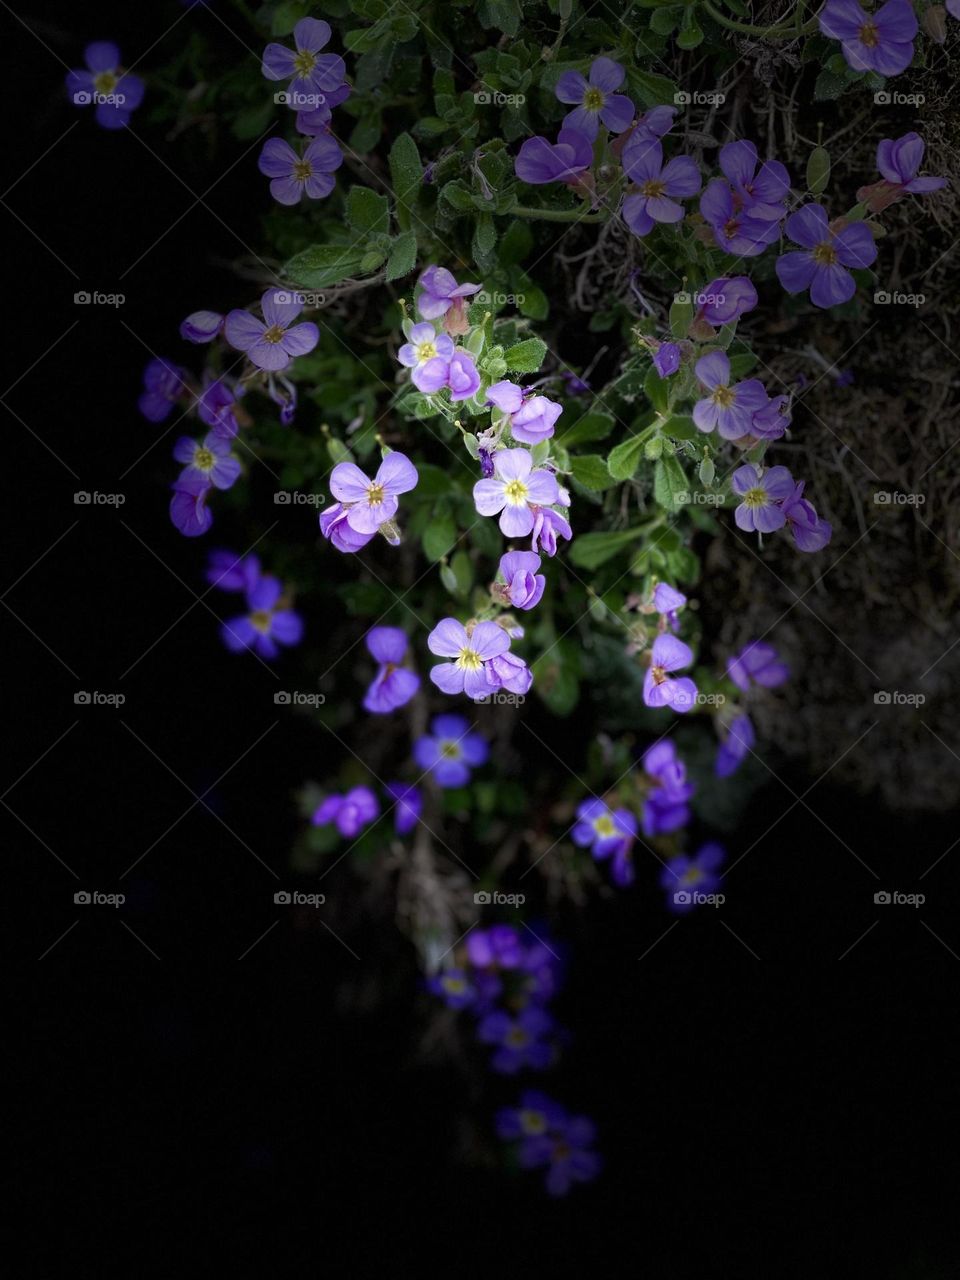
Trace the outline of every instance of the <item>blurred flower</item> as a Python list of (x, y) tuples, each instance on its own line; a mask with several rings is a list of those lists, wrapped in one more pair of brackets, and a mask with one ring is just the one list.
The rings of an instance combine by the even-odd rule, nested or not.
[(717, 842), (705, 844), (693, 857), (683, 854), (672, 858), (660, 875), (660, 884), (667, 892), (667, 904), (674, 913), (683, 914), (697, 905), (693, 898), (693, 893), (712, 894), (717, 890), (721, 881), (718, 871), (726, 856), (725, 851)]
[(544, 1009), (532, 1004), (513, 1016), (501, 1010), (494, 1010), (486, 1014), (478, 1024), (477, 1035), (481, 1042), (498, 1046), (491, 1060), (492, 1069), (502, 1074), (514, 1074), (524, 1067), (540, 1071), (551, 1065), (555, 1056), (555, 1045), (549, 1038), (555, 1027), (554, 1019)]
[(390, 782), (384, 788), (395, 802), (394, 823), (396, 834), (400, 836), (408, 834), (416, 825), (419, 820), (423, 805), (422, 791), (416, 785), (397, 782)]
[(358, 786), (353, 788), (344, 795), (332, 795), (326, 798), (315, 811), (312, 818), (313, 825), (320, 826), (334, 823), (343, 838), (352, 839), (358, 836), (364, 827), (378, 817), (380, 810), (379, 802), (371, 789), (365, 786)]
[(120, 50), (117, 45), (103, 40), (86, 45), (84, 56), (87, 69), (71, 70), (66, 77), (66, 88), (75, 105), (83, 106), (96, 104), (95, 118), (101, 127), (114, 130), (128, 126), (131, 113), (141, 104), (145, 89), (143, 80), (122, 70)]
[(727, 778), (737, 771), (755, 743), (755, 734), (752, 723), (746, 714), (741, 714), (731, 721), (726, 737), (718, 748), (715, 764), (715, 775), (720, 778)]
[(414, 745), (414, 759), (420, 768), (430, 773), (440, 788), (464, 787), (470, 780), (472, 769), (485, 763), (489, 754), (488, 742), (479, 734), (472, 731), (467, 719), (457, 715), (445, 714), (433, 718), (430, 734), (422, 736)]
[(145, 368), (143, 379), (145, 388), (138, 401), (139, 411), (151, 422), (160, 423), (169, 416), (176, 401), (187, 388), (183, 378), (183, 370), (164, 359), (159, 358), (149, 361)]
[(408, 644), (407, 636), (399, 627), (374, 627), (366, 634), (365, 643), (370, 654), (381, 665), (363, 700), (364, 709), (375, 714), (387, 714), (405, 705), (416, 693), (420, 684), (419, 675), (402, 667)]
[(789, 678), (789, 669), (781, 659), (773, 645), (760, 641), (753, 641), (748, 644), (736, 655), (727, 660), (727, 674), (743, 692), (747, 692), (752, 682), (762, 687), (769, 688), (777, 687)]
[(247, 614), (224, 623), (221, 629), (221, 636), (228, 649), (235, 652), (251, 649), (264, 659), (273, 659), (279, 654), (279, 645), (292, 646), (300, 643), (303, 633), (303, 624), (299, 614), (282, 603), (283, 586), (277, 578), (270, 575), (262, 575), (248, 588), (246, 594)]

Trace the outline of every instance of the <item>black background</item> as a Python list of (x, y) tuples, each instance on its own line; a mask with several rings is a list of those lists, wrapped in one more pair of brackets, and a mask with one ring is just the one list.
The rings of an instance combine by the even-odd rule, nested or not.
[[(227, 1212), (226, 1243), (273, 1251), (277, 1269), (290, 1252), (361, 1275), (383, 1262), (425, 1266), (434, 1250), (457, 1268), (487, 1254), (514, 1273), (525, 1259), (545, 1272), (576, 1256), (606, 1273), (626, 1264), (653, 1276), (957, 1276), (954, 1020), (958, 950), (954, 854), (916, 880), (957, 838), (955, 820), (906, 821), (822, 782), (794, 806), (815, 780), (785, 765), (730, 844), (735, 853), (758, 843), (731, 878), (731, 907), (671, 925), (657, 896), (630, 892), (560, 918), (575, 959), (559, 1012), (575, 1037), (552, 1091), (598, 1121), (607, 1169), (600, 1182), (556, 1206), (540, 1195), (535, 1177), (517, 1178), (458, 1160), (463, 1122), (485, 1134), (494, 1110), (516, 1090), (447, 1065), (418, 1066), (415, 1049), (426, 1013), (409, 951), (382, 919), (359, 925), (344, 946), (273, 907), (297, 824), (291, 792), (307, 776), (322, 776), (327, 742), (293, 718), (277, 720), (270, 674), (223, 651), (216, 630), (230, 600), (202, 594), (205, 547), (177, 536), (166, 515), (173, 432), (140, 458), (167, 428), (148, 425), (135, 409), (143, 366), (152, 354), (185, 359), (176, 326), (191, 309), (242, 302), (248, 291), (222, 264), (256, 242), (266, 191), (249, 155), (193, 207), (220, 172), (185, 164), (183, 151), (135, 115), (133, 135), (105, 133), (61, 96), (62, 77), (91, 38), (115, 38), (131, 61), (180, 16), (177, 5), (114, 3), (28, 10), (6, 20), (18, 125), (5, 152), (4, 240), (8, 254), (5, 428), (13, 461), (6, 486), (5, 707), (9, 869), (25, 867), (29, 888), (13, 912), (22, 928), (14, 963), (37, 983), (36, 1023), (15, 1069), (14, 1093), (40, 1085), (40, 1102), (26, 1111), (28, 1160), (40, 1183), (11, 1182), (63, 1224), (34, 1239), (39, 1274), (65, 1243), (84, 1252), (136, 1226), (143, 1250), (160, 1259)], [(312, 518), (274, 507), (259, 514), (276, 538), (316, 538)], [(77, 888), (116, 890), (125, 871), (146, 853), (123, 881), (123, 913), (73, 907)], [(874, 908), (878, 886), (927, 892), (921, 912)], [(123, 708), (74, 706), (78, 689), (125, 693)], [(79, 289), (125, 293), (123, 308), (74, 306)], [(74, 505), (76, 490), (125, 493), (122, 508)], [(365, 980), (390, 992), (373, 1013), (351, 997)], [(401, 957), (410, 979), (387, 982), (385, 958)], [(323, 633), (306, 600), (308, 641)], [(184, 17), (223, 32), (210, 13)], [(238, 545), (227, 519), (216, 542)]]

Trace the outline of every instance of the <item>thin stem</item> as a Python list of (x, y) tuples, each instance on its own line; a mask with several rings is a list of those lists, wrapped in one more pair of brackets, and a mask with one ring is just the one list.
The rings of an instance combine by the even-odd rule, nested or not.
[(599, 223), (607, 220), (607, 213), (584, 214), (577, 208), (568, 210), (542, 209), (518, 205), (511, 209), (510, 213), (515, 216), (529, 219), (559, 222), (570, 222)]
[(818, 18), (812, 18), (805, 24), (798, 27), (796, 23), (784, 24), (777, 24), (767, 27), (761, 27), (730, 18), (721, 12), (708, 0), (701, 0), (702, 7), (714, 21), (727, 28), (738, 33), (773, 39), (788, 38), (796, 38), (801, 35), (814, 33), (818, 28)]

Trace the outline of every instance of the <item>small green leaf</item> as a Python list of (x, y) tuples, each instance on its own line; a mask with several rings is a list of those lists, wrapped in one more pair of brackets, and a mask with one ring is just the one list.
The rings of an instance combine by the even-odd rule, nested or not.
[(632, 478), (638, 467), (643, 449), (644, 442), (642, 435), (636, 435), (614, 447), (607, 459), (607, 464), (610, 474), (615, 481), (626, 481)]
[(587, 569), (596, 569), (643, 535), (643, 531), (640, 527), (614, 532), (594, 532), (579, 535), (572, 543), (569, 554), (572, 562), (580, 567)]
[(570, 462), (571, 471), (574, 479), (586, 489), (599, 492), (611, 487), (616, 484), (616, 480), (611, 474), (603, 457), (599, 455), (586, 455), (572, 458)]
[(589, 412), (576, 419), (569, 428), (560, 430), (557, 438), (559, 443), (568, 448), (578, 445), (607, 438), (613, 429), (615, 421), (611, 414), (600, 412)]
[(670, 511), (676, 511), (687, 503), (689, 496), (689, 482), (682, 467), (674, 456), (662, 456), (656, 464), (654, 471), (654, 496), (659, 505)]
[(829, 153), (824, 147), (818, 146), (811, 152), (806, 169), (806, 181), (808, 192), (814, 196), (822, 195), (828, 186), (831, 172), (831, 162)]
[(403, 233), (393, 241), (387, 263), (386, 280), (391, 281), (407, 275), (415, 269), (417, 258), (417, 240), (415, 232), (411, 230)]
[(442, 510), (435, 513), (423, 534), (422, 540), (424, 553), (429, 561), (436, 562), (451, 551), (456, 542), (458, 535), (457, 527), (452, 515), (448, 512)]
[(422, 183), (423, 171), (416, 143), (408, 133), (398, 135), (389, 153), (389, 165), (394, 194), (397, 204), (397, 220), (402, 230), (408, 230), (411, 224), (412, 214)]
[(283, 266), (284, 275), (299, 285), (309, 289), (318, 289), (335, 284), (361, 271), (366, 251), (354, 246), (314, 245), (297, 254)]
[(347, 199), (346, 216), (347, 223), (356, 230), (374, 233), (385, 233), (389, 231), (389, 203), (387, 197), (366, 187), (355, 186), (350, 189)]
[(509, 348), (505, 354), (507, 369), (513, 372), (530, 373), (539, 371), (547, 351), (546, 345), (540, 338), (529, 338)]

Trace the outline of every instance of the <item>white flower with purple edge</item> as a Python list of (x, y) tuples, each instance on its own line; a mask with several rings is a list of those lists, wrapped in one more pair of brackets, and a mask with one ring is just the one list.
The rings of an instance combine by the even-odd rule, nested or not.
[(480, 515), (500, 515), (499, 526), (506, 537), (522, 537), (532, 532), (535, 524), (535, 507), (546, 507), (559, 501), (560, 497), (557, 481), (553, 473), (544, 469), (534, 469), (530, 453), (524, 449), (504, 449), (493, 454), (494, 476), (488, 479), (482, 479), (475, 484), (473, 493), (476, 509)]

